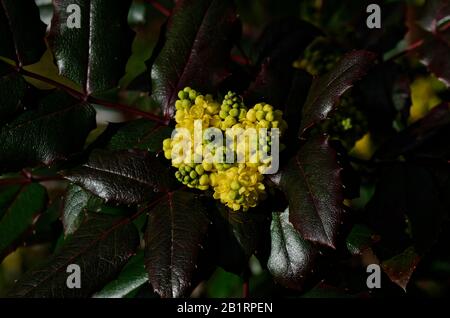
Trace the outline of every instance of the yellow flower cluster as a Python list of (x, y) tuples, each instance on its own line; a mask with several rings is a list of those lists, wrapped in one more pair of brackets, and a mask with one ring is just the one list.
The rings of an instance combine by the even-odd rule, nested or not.
[[(265, 187), (263, 183), (263, 171), (272, 164), (269, 157), (264, 160), (245, 160), (245, 163), (234, 163), (216, 162), (206, 155), (201, 163), (194, 163), (194, 156), (202, 153), (202, 149), (196, 149), (192, 144), (191, 151), (191, 162), (187, 163), (183, 160), (179, 160), (174, 154), (181, 155), (179, 152), (182, 147), (177, 147), (183, 136), (177, 135), (163, 141), (163, 149), (166, 158), (172, 161), (172, 165), (179, 170), (174, 174), (178, 180), (189, 187), (202, 190), (213, 189), (214, 197), (235, 211), (241, 210), (245, 211), (255, 206), (266, 197)], [(253, 108), (247, 109), (240, 97), (231, 91), (227, 94), (220, 105), (211, 95), (202, 95), (191, 88), (187, 87), (178, 93), (178, 99), (175, 104), (176, 110), (175, 119), (177, 128), (186, 128), (190, 133), (190, 137), (194, 138), (194, 122), (201, 119), (202, 129), (213, 127), (217, 128), (224, 132), (230, 128), (232, 133), (239, 128), (243, 129), (252, 128), (257, 132), (262, 128), (270, 129), (279, 128), (281, 136), (288, 126), (282, 117), (282, 112), (265, 103), (256, 104)], [(242, 144), (237, 143), (232, 150), (235, 158), (240, 151), (248, 149), (248, 138), (243, 138)], [(215, 156), (218, 152), (224, 159), (227, 147), (219, 147), (209, 156)], [(267, 142), (262, 148), (267, 154), (271, 148), (270, 136), (268, 136)], [(201, 147), (206, 146), (210, 141), (202, 137)], [(261, 159), (261, 155), (257, 152), (251, 155)]]

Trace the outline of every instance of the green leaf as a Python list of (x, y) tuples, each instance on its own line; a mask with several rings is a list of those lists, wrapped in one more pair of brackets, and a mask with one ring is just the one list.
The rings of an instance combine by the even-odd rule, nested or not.
[(289, 220), (305, 239), (329, 246), (334, 248), (336, 236), (343, 212), (343, 202), (344, 198), (341, 177), (341, 169), (337, 162), (337, 155), (334, 149), (330, 146), (328, 137), (319, 136), (310, 139), (302, 146), (298, 152), (280, 172), (279, 185), (287, 197), (289, 204)]
[(299, 133), (300, 137), (307, 130), (319, 122), (327, 118), (334, 108), (338, 105), (339, 97), (343, 95), (352, 86), (354, 82), (360, 79), (365, 75), (375, 59), (375, 55), (367, 51), (354, 51), (345, 55), (334, 67), (329, 73), (314, 79), (304, 106), (303, 107), (301, 127)]
[(143, 151), (117, 151), (113, 152), (102, 150), (95, 150), (90, 156), (88, 162), (83, 165), (64, 172), (65, 178), (83, 187), (107, 201), (126, 204), (136, 204), (151, 200), (158, 192), (162, 192), (169, 189), (175, 182), (171, 174), (169, 165), (163, 165), (155, 156)]
[(172, 116), (176, 110), (174, 106), (179, 91), (187, 86), (204, 93), (215, 93), (218, 86), (229, 74), (227, 66), (230, 60), (230, 51), (232, 46), (236, 20), (236, 12), (232, 1), (216, 0), (178, 0), (167, 24), (167, 29), (163, 36), (164, 46), (154, 60), (153, 65), (148, 65), (148, 69), (151, 69), (152, 87), (152, 96), (160, 105), (166, 116)]
[[(6, 192), (2, 190), (1, 197), (3, 199), (9, 199), (8, 205), (5, 210), (0, 212), (1, 217), (0, 221), (0, 261), (14, 248), (14, 244), (31, 228), (40, 212), (45, 208), (46, 200), (46, 189), (37, 183), (33, 183), (24, 186), (17, 193), (17, 188), (14, 187)], [(14, 197), (10, 195), (15, 192)]]
[(75, 100), (67, 94), (60, 92), (55, 92), (43, 99), (36, 109), (26, 111), (10, 123), (0, 128), (0, 171), (17, 170), (29, 165), (40, 163), (48, 165), (57, 160), (66, 159), (69, 155), (82, 149), (87, 135), (95, 126), (95, 110), (88, 104)]
[(113, 281), (107, 284), (102, 290), (98, 292), (93, 295), (94, 298), (122, 298), (126, 296), (140, 287), (144, 284), (148, 282), (148, 276), (144, 264), (144, 251), (139, 251), (136, 255), (131, 258), (125, 266), (117, 278)]
[(374, 240), (373, 233), (367, 226), (361, 224), (357, 224), (353, 226), (353, 227), (350, 233), (347, 237), (346, 242), (347, 248), (352, 255), (362, 255), (363, 252), (370, 248)]
[(0, 218), (2, 217), (6, 210), (8, 205), (14, 198), (21, 188), (21, 185), (9, 185), (11, 186), (4, 187), (0, 187)]
[(395, 256), (388, 260), (382, 262), (382, 267), (384, 271), (392, 281), (401, 287), (405, 292), (408, 283), (420, 260), (420, 256), (415, 251), (414, 247), (409, 247), (400, 254)]
[[(131, 0), (56, 0), (54, 4), (54, 13), (49, 38), (49, 43), (53, 51), (60, 74), (70, 79), (81, 86), (85, 94), (90, 94), (100, 92), (116, 87), (120, 78), (124, 73), (127, 60), (131, 52), (132, 33), (128, 26), (127, 18)], [(79, 5), (81, 16), (80, 28), (68, 28), (67, 19), (75, 13), (66, 10), (70, 4)]]
[(315, 259), (318, 253), (318, 249), (311, 243), (302, 238), (297, 231), (289, 221), (289, 208), (285, 212), (279, 213), (277, 212), (272, 214), (271, 235), (272, 239), (271, 244), (271, 251), (267, 266), (276, 281), (286, 287), (301, 290), (303, 286), (302, 285), (308, 274), (310, 274), (314, 264)]
[(146, 150), (152, 152), (158, 152), (162, 150), (162, 144), (163, 140), (171, 137), (172, 128), (155, 123), (145, 119), (139, 119), (128, 123), (123, 127), (118, 130), (118, 131), (109, 142), (107, 148), (111, 150), (138, 149)]
[(155, 291), (163, 298), (185, 296), (191, 286), (191, 282), (197, 262), (197, 258), (201, 248), (202, 240), (207, 232), (209, 221), (206, 215), (206, 208), (197, 195), (183, 191), (176, 191), (165, 196), (163, 201), (157, 204), (149, 213), (149, 221), (145, 236), (146, 247), (145, 252), (145, 265), (149, 275), (149, 280)]
[[(91, 295), (117, 275), (139, 244), (139, 236), (134, 225), (128, 219), (96, 214), (89, 217), (52, 258), (48, 263), (27, 273), (13, 288), (8, 296), (18, 298), (61, 298), (87, 297)], [(66, 284), (68, 276), (67, 269), (70, 264), (80, 265), (81, 281), (81, 288), (68, 288)]]
[(22, 109), (24, 105), (22, 103), (27, 85), (25, 81), (22, 76), (15, 72), (12, 72), (11, 67), (4, 62), (0, 61), (0, 124), (6, 119), (7, 119)]
[(86, 215), (86, 212), (99, 209), (102, 202), (102, 200), (91, 193), (76, 185), (71, 184), (68, 189), (64, 201), (62, 216), (62, 221), (64, 229), (64, 234), (67, 235), (72, 234), (76, 231)]
[(34, 1), (24, 0), (0, 0), (0, 32), (1, 36), (0, 45), (0, 56), (16, 61), (17, 65), (22, 66), (37, 63), (45, 51), (46, 47), (44, 40), (46, 29), (45, 24), (41, 22), (38, 8)]

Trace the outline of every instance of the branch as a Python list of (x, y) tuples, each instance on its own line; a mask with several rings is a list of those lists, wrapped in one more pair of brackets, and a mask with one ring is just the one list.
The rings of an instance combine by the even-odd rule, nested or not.
[(23, 177), (16, 177), (10, 178), (0, 179), (0, 186), (11, 185), (24, 185), (29, 184), (33, 182), (56, 181), (59, 181), (63, 180), (63, 177), (59, 175), (43, 176), (37, 175), (33, 175), (29, 170), (23, 169), (21, 173)]
[(162, 14), (167, 17), (168, 17), (171, 15), (171, 11), (158, 2), (159, 1), (153, 0), (145, 0), (145, 2), (151, 5), (156, 9)]
[(250, 296), (249, 288), (249, 284), (250, 270), (248, 269), (244, 272), (243, 279), (244, 279), (242, 287), (242, 298), (249, 298)]
[(90, 96), (87, 98), (87, 102), (96, 104), (112, 109), (114, 109), (129, 113), (140, 116), (163, 125), (166, 126), (168, 125), (170, 120), (161, 117), (147, 112), (142, 111), (136, 108), (125, 105), (119, 103), (111, 102), (103, 100)]
[(130, 106), (114, 102), (111, 102), (99, 99), (92, 96), (88, 96), (83, 93), (72, 88), (66, 85), (41, 75), (26, 70), (22, 68), (14, 68), (14, 70), (23, 75), (40, 81), (54, 86), (66, 92), (75, 98), (81, 101), (101, 105), (105, 107), (118, 110), (140, 116), (149, 120), (156, 122), (166, 126), (170, 123), (170, 119), (161, 117), (138, 109)]
[(384, 61), (385, 63), (388, 62), (395, 60), (414, 50), (423, 45), (424, 41), (422, 40), (418, 40), (417, 42), (413, 43), (407, 47), (403, 50), (395, 54)]

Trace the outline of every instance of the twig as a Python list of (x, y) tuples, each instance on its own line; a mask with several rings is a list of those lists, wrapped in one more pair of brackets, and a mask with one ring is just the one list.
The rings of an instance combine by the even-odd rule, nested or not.
[(392, 61), (400, 57), (401, 57), (409, 52), (414, 50), (423, 45), (424, 41), (422, 40), (418, 40), (418, 41), (408, 46), (408, 47), (401, 51), (388, 58), (388, 59), (384, 61), (385, 63), (388, 62)]
[(156, 9), (162, 14), (167, 17), (168, 17), (171, 15), (171, 11), (158, 2), (159, 1), (153, 0), (144, 0), (151, 5)]
[(41, 75), (26, 70), (22, 68), (16, 68), (15, 70), (21, 74), (40, 81), (54, 86), (66, 92), (75, 98), (81, 101), (93, 103), (112, 109), (114, 109), (140, 116), (142, 117), (161, 124), (167, 126), (170, 120), (153, 114), (151, 113), (145, 112), (133, 107), (114, 102), (111, 102), (99, 99), (92, 96), (89, 96), (66, 85)]
[(34, 175), (29, 171), (27, 170), (22, 170), (21, 175), (22, 173), (23, 177), (19, 177), (0, 179), (0, 186), (5, 185), (23, 185), (28, 184), (34, 182), (55, 181), (58, 181), (63, 180), (63, 177), (59, 175), (44, 176)]
[(137, 115), (150, 120), (158, 123), (162, 125), (166, 126), (168, 125), (170, 120), (147, 112), (142, 111), (136, 108), (125, 105), (119, 103), (106, 101), (90, 96), (87, 98), (87, 102), (96, 104), (112, 109), (114, 109)]
[(249, 286), (250, 270), (251, 269), (247, 268), (244, 273), (243, 275), (243, 279), (242, 292), (242, 298), (249, 298), (250, 296)]
[(43, 76), (26, 70), (22, 68), (20, 68), (16, 70), (21, 74), (28, 77), (38, 80), (42, 82), (47, 83), (63, 90), (77, 99), (85, 100), (85, 96), (83, 93), (76, 90), (66, 85), (49, 78)]

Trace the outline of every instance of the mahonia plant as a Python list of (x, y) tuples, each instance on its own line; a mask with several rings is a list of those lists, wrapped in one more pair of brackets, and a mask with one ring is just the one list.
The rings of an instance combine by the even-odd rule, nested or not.
[[(266, 187), (263, 181), (263, 174), (271, 164), (270, 156), (262, 160), (263, 154), (255, 153), (251, 154), (245, 153), (248, 148), (249, 138), (239, 138), (239, 133), (244, 134), (245, 129), (254, 129), (258, 135), (261, 128), (268, 129), (279, 128), (281, 137), (287, 128), (287, 124), (282, 117), (282, 111), (274, 109), (271, 105), (264, 103), (259, 103), (248, 109), (244, 104), (241, 97), (232, 91), (228, 92), (221, 103), (213, 99), (212, 95), (203, 95), (187, 86), (177, 94), (179, 99), (175, 102), (176, 111), (175, 116), (176, 128), (186, 128), (190, 133), (190, 137), (194, 138), (194, 122), (198, 119), (201, 123), (202, 129), (213, 127), (219, 129), (225, 133), (232, 133), (238, 141), (231, 150), (233, 154), (233, 159), (237, 159), (237, 152), (242, 152), (247, 161), (243, 163), (225, 163), (227, 146), (220, 146), (203, 159), (203, 163), (194, 163), (195, 154), (201, 153), (210, 141), (207, 137), (202, 138), (202, 142), (199, 149), (194, 149), (195, 145), (191, 145), (191, 162), (186, 163), (182, 156), (173, 157), (173, 149), (183, 149), (178, 145), (184, 141), (183, 134), (176, 134), (171, 138), (163, 140), (163, 149), (165, 157), (171, 161), (173, 167), (178, 169), (175, 174), (177, 180), (189, 187), (204, 190), (212, 188), (214, 192), (213, 197), (219, 200), (234, 211), (242, 210), (246, 211), (250, 208), (255, 206), (266, 197)], [(270, 135), (264, 140), (266, 144), (258, 148), (269, 154), (271, 150), (271, 140)], [(216, 151), (223, 160), (215, 160)]]
[[(450, 172), (449, 41), (450, 6), (444, 1), (377, 1), (382, 10), (380, 30), (364, 26), (378, 15), (367, 10), (372, 1), (299, 1), (219, 0), (0, 0), (0, 297), (76, 298), (85, 297), (233, 297), (257, 295), (296, 298), (306, 296), (400, 295), (413, 288), (413, 296), (448, 291), (449, 201)], [(380, 260), (378, 270), (368, 277), (366, 269), (368, 258)], [(382, 289), (365, 286), (383, 269)], [(258, 137), (256, 150), (245, 133), (251, 131)], [(185, 135), (195, 141), (186, 148)], [(206, 133), (197, 138), (198, 126)], [(282, 136), (285, 148), (277, 139)]]

